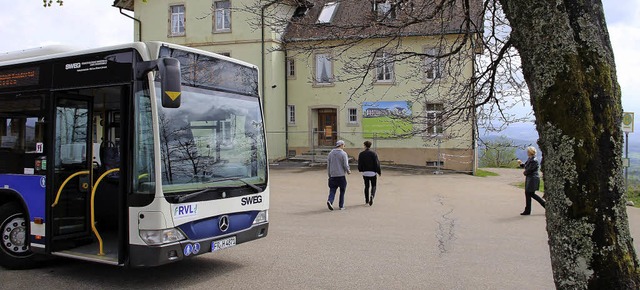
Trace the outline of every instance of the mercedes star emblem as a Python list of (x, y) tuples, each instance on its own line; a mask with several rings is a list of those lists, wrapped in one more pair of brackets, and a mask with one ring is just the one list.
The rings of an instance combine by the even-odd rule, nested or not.
[(219, 228), (222, 232), (226, 232), (228, 230), (229, 226), (229, 218), (227, 215), (223, 215), (225, 216), (220, 217), (219, 222)]

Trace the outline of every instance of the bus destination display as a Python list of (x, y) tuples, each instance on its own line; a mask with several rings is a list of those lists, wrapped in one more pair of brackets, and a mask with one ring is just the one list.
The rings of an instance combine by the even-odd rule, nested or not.
[(39, 85), (39, 70), (36, 66), (31, 68), (14, 69), (8, 70), (0, 71), (0, 89), (7, 88), (26, 86)]

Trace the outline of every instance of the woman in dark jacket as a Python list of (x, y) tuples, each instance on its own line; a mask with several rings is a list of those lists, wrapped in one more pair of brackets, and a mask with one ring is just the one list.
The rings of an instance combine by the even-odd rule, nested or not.
[(526, 203), (525, 208), (521, 215), (530, 215), (531, 211), (531, 198), (535, 199), (544, 209), (545, 205), (545, 201), (542, 198), (535, 194), (535, 191), (539, 189), (540, 184), (539, 169), (539, 164), (536, 158), (536, 149), (531, 146), (527, 148), (528, 160), (524, 163), (518, 160), (520, 167), (524, 168), (525, 182), (525, 199)]
[[(358, 168), (359, 172), (362, 172), (365, 186), (364, 191), (365, 199), (365, 203), (372, 206), (376, 191), (377, 185), (377, 179), (376, 175), (380, 176), (381, 172), (380, 163), (377, 155), (374, 151), (370, 150), (371, 145), (372, 145), (370, 141), (364, 141), (365, 151), (360, 152), (358, 159)], [(371, 191), (369, 195), (369, 190), (371, 184)]]

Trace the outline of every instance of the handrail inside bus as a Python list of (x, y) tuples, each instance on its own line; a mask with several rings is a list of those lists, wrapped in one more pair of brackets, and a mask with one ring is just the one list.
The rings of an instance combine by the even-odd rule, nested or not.
[(57, 191), (56, 197), (54, 202), (51, 206), (52, 208), (56, 206), (58, 204), (59, 198), (64, 187), (73, 177), (84, 174), (88, 174), (91, 172), (88, 170), (82, 170), (84, 171), (80, 171), (73, 174), (68, 177), (65, 180), (59, 188), (58, 193)]
[[(92, 231), (98, 240), (99, 244), (99, 251), (98, 256), (104, 256), (103, 243), (102, 239), (95, 226), (95, 207), (94, 202), (96, 190), (100, 182), (109, 174), (121, 170), (118, 168), (115, 168), (108, 170), (101, 175), (93, 186), (91, 194), (90, 207), (91, 205), (91, 225)], [(90, 173), (90, 170), (84, 170), (75, 173), (66, 178), (60, 187), (56, 195), (55, 200), (51, 207), (55, 207), (58, 203), (62, 190), (69, 181), (73, 178), (77, 176)]]
[(95, 226), (94, 199), (96, 191), (97, 188), (100, 183), (104, 177), (105, 177), (109, 174), (121, 170), (118, 168), (114, 168), (109, 170), (108, 170), (102, 174), (100, 176), (95, 183), (93, 188), (92, 188), (90, 204), (91, 208), (91, 227), (93, 232), (98, 240), (99, 246), (99, 251), (98, 255), (100, 256), (104, 256), (105, 255), (103, 249), (103, 243), (102, 239)]

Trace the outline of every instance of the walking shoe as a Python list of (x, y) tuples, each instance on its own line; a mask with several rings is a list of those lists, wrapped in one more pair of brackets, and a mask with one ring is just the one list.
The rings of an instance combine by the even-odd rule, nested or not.
[(372, 206), (374, 198), (372, 197), (374, 196), (372, 196), (369, 201), (369, 205)]
[(333, 211), (334, 210), (332, 204), (328, 201), (327, 200), (327, 205), (329, 210)]
[(341, 207), (340, 210), (345, 210), (346, 208), (345, 207)]

